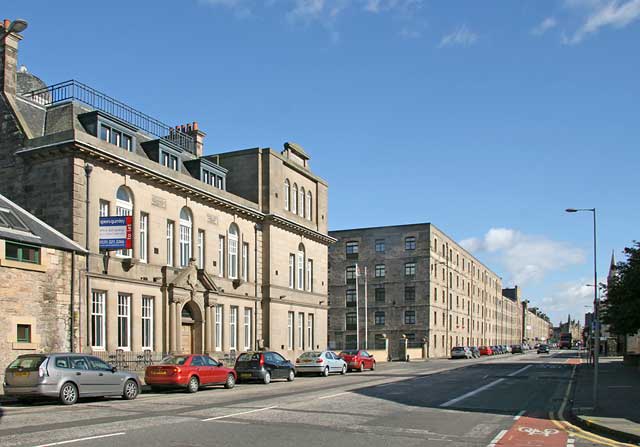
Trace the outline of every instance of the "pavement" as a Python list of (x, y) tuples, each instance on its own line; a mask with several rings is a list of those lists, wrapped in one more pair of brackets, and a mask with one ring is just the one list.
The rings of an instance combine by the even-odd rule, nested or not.
[(0, 420), (0, 446), (50, 446), (63, 445), (101, 447), (114, 446), (204, 446), (229, 447), (252, 445), (282, 447), (323, 447), (329, 445), (427, 447), (620, 447), (629, 445), (584, 430), (563, 419), (562, 415), (569, 398), (575, 366), (575, 354), (554, 352), (550, 355), (523, 354), (497, 356), (471, 360), (437, 360), (422, 362), (379, 364), (375, 371), (326, 377), (297, 377), (293, 382), (277, 381), (270, 384), (240, 384), (230, 391), (215, 386), (190, 395), (182, 391), (142, 393), (136, 400), (108, 399), (85, 399), (69, 408), (49, 401), (33, 405), (3, 404), (4, 414)]
[(593, 407), (593, 367), (585, 363), (578, 366), (575, 375), (575, 384), (572, 405), (569, 409), (571, 419), (577, 424), (593, 432), (610, 436), (616, 439), (640, 445), (640, 370), (636, 367), (624, 365), (622, 357), (606, 357), (600, 359), (598, 379), (598, 402), (596, 408)]

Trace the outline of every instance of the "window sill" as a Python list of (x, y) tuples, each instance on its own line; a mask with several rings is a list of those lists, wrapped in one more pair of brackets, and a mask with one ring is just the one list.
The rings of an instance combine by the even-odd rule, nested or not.
[(35, 343), (15, 342), (13, 342), (12, 345), (12, 349), (15, 350), (36, 350), (39, 346)]
[(46, 266), (39, 264), (30, 263), (26, 262), (16, 261), (5, 259), (0, 259), (0, 266), (7, 267), (16, 268), (24, 270), (34, 271), (41, 272), (46, 272)]

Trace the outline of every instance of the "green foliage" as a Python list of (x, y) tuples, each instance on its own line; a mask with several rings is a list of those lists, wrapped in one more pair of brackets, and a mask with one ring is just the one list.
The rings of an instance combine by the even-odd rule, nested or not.
[(619, 262), (616, 267), (616, 275), (611, 279), (606, 287), (606, 298), (601, 307), (603, 323), (611, 325), (611, 331), (616, 334), (623, 335), (629, 335), (637, 333), (640, 329), (640, 242), (634, 241), (633, 246), (625, 248), (626, 261)]

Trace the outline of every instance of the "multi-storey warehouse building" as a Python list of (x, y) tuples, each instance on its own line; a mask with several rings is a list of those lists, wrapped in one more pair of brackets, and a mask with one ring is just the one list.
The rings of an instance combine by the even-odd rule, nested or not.
[(425, 346), (428, 357), (448, 356), (452, 347), (461, 345), (472, 346), (520, 343), (523, 339), (523, 308), (519, 293), (515, 293), (513, 297), (503, 296), (501, 278), (431, 223), (331, 231), (330, 235), (339, 241), (329, 247), (329, 346), (337, 349), (361, 347), (382, 348), (387, 338), (391, 358), (397, 358), (406, 339), (409, 346)]
[[(220, 356), (236, 351), (269, 347), (291, 358), (306, 349), (326, 346), (327, 296), (327, 247), (333, 240), (327, 233), (327, 183), (311, 171), (307, 154), (298, 144), (286, 143), (283, 151), (260, 148), (204, 155), (204, 134), (195, 123), (171, 127), (75, 80), (47, 87), (41, 80), (17, 66), (19, 34), (12, 32), (7, 20), (0, 31), (0, 192), (89, 251), (88, 264), (80, 266), (79, 298), (68, 317), (74, 322), (72, 350), (159, 356), (167, 352), (206, 352)], [(116, 251), (104, 251), (99, 244), (100, 216), (130, 216), (128, 245)]]

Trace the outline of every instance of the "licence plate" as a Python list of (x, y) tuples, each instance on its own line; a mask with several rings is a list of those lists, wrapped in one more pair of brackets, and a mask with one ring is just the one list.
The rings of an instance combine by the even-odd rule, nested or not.
[(163, 370), (159, 370), (154, 372), (155, 375), (166, 375), (167, 373), (167, 372)]
[(240, 376), (242, 378), (249, 378), (253, 375), (250, 373), (241, 373)]
[(303, 363), (309, 363), (312, 361), (308, 359), (305, 360), (303, 360)]
[(16, 372), (15, 371), (14, 376), (21, 377), (29, 376), (29, 372)]

